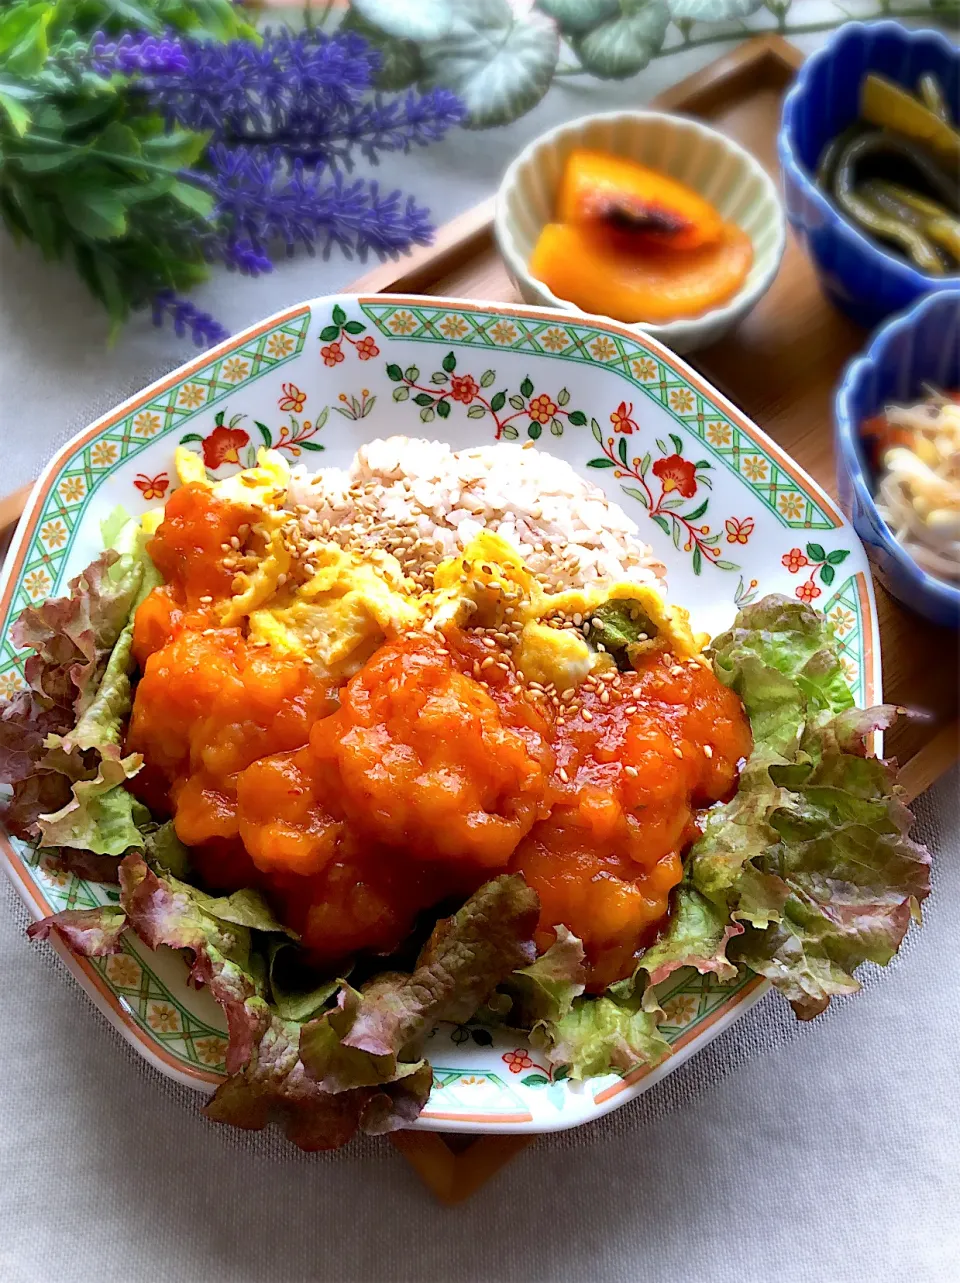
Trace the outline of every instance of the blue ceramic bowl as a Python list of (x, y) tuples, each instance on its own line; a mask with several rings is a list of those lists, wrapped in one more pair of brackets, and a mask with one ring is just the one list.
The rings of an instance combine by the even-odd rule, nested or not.
[(890, 20), (867, 24), (852, 21), (839, 29), (829, 42), (805, 62), (784, 103), (778, 142), (788, 220), (813, 261), (826, 294), (853, 319), (871, 328), (937, 287), (944, 278), (928, 276), (874, 242), (847, 220), (814, 184), (813, 175), (824, 146), (858, 117), (859, 88), (867, 72), (875, 71), (913, 91), (920, 73), (931, 72), (937, 76), (957, 119), (960, 115), (960, 52), (943, 34), (932, 30), (910, 30)]
[(925, 383), (946, 390), (960, 389), (960, 286), (931, 294), (908, 312), (891, 320), (877, 332), (864, 354), (853, 360), (844, 372), (834, 403), (839, 496), (871, 558), (878, 580), (899, 600), (934, 623), (960, 628), (960, 589), (924, 572), (894, 538), (874, 504), (872, 467), (860, 431), (862, 423), (891, 402), (905, 402), (922, 397)]

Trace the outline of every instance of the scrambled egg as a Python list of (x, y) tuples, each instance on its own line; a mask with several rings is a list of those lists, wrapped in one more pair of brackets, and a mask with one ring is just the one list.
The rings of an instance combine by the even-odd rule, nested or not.
[[(418, 627), (423, 621), (423, 611), (416, 599), (389, 582), (384, 572), (328, 542), (310, 554), (324, 559), (326, 564), (310, 579), (287, 594), (277, 593), (273, 601), (249, 614), (250, 636), (264, 640), (280, 653), (315, 657), (331, 675), (349, 675), (362, 665), (386, 639)], [(397, 579), (402, 579), (397, 563)]]
[[(613, 659), (570, 630), (552, 627), (546, 621), (555, 616), (590, 618), (597, 609), (614, 600), (635, 604), (654, 626), (654, 636), (666, 637), (674, 654), (681, 658), (699, 657), (704, 640), (691, 633), (687, 611), (668, 605), (653, 587), (623, 582), (548, 594), (527, 569), (518, 550), (497, 534), (483, 530), (457, 556), (445, 560), (436, 568), (433, 591), (420, 592), (388, 551), (362, 557), (327, 540), (312, 540), (292, 551), (288, 533), (293, 514), (282, 506), (290, 477), (286, 461), (275, 451), (260, 449), (257, 465), (218, 482), (209, 481), (202, 459), (182, 446), (176, 451), (175, 464), (179, 480), (210, 486), (216, 496), (251, 509), (249, 550), (255, 554), (255, 565), (237, 575), (234, 594), (221, 608), (221, 623), (232, 626), (247, 618), (250, 635), (280, 654), (309, 658), (329, 676), (351, 676), (385, 640), (422, 626), (443, 631), (448, 625), (521, 628), (513, 659), (525, 679), (564, 690), (577, 686), (594, 670), (610, 666)], [(162, 507), (146, 513), (141, 524), (152, 535), (164, 517)], [(638, 651), (657, 643), (652, 638), (634, 644)]]
[[(527, 570), (518, 551), (498, 535), (484, 530), (464, 548), (462, 555), (445, 560), (436, 569), (431, 609), (437, 627), (452, 623), (496, 628), (509, 620), (522, 622), (520, 642), (513, 659), (526, 680), (547, 685), (552, 682), (558, 691), (578, 686), (592, 670), (609, 666), (612, 660), (566, 629), (552, 628), (541, 620), (558, 615), (589, 620), (596, 609), (610, 601), (634, 602), (655, 627), (655, 636), (669, 637), (672, 651), (680, 658), (698, 657), (706, 639), (693, 636), (686, 610), (668, 605), (651, 586), (620, 582), (548, 594)], [(640, 651), (657, 643), (652, 638), (636, 647)]]

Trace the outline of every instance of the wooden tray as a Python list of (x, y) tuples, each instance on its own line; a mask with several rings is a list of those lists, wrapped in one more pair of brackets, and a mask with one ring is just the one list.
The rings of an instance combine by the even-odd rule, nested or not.
[[(838, 313), (821, 296), (811, 266), (792, 240), (773, 288), (733, 335), (688, 359), (786, 449), (829, 493), (835, 494), (832, 430), (832, 394), (844, 363), (864, 343), (865, 333)], [(959, 752), (957, 644), (953, 633), (929, 625), (902, 609), (877, 585), (886, 698), (918, 713), (889, 734), (887, 748), (903, 765), (903, 781), (909, 798), (919, 794), (956, 760)], [(659, 96), (653, 105), (704, 118), (749, 149), (771, 173), (777, 173), (776, 136), (782, 97), (804, 55), (778, 35), (752, 39)], [(355, 293), (397, 292), (451, 295), (483, 300), (519, 300), (496, 250), (493, 235), (494, 200), (490, 198), (440, 229), (434, 244), (401, 261), (380, 266), (348, 287)], [(391, 1139), (442, 1203), (455, 1204), (468, 1197), (535, 1137), (527, 1136), (445, 1137), (435, 1133), (400, 1132)], [(31, 487), (0, 500), (0, 538), (18, 519)]]

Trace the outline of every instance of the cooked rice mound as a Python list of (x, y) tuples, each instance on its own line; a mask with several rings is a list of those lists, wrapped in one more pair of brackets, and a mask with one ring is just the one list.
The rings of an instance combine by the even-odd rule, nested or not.
[(457, 554), (482, 530), (494, 531), (519, 549), (529, 571), (551, 592), (601, 581), (624, 580), (661, 587), (665, 569), (640, 538), (638, 526), (618, 505), (611, 503), (597, 486), (581, 478), (569, 463), (529, 446), (505, 444), (454, 451), (442, 443), (396, 436), (361, 445), (349, 469), (325, 468), (312, 477), (302, 465), (292, 475), (288, 501), (297, 508), (305, 535), (328, 538), (357, 550), (381, 549), (395, 554), (409, 577), (426, 587), (439, 561)]

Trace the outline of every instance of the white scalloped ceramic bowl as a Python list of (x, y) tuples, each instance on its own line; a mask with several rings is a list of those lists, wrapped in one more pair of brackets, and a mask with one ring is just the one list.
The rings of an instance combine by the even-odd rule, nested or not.
[(724, 218), (739, 225), (752, 239), (755, 259), (745, 284), (730, 301), (699, 316), (658, 325), (639, 323), (634, 328), (649, 334), (680, 354), (696, 350), (715, 341), (746, 316), (772, 284), (785, 249), (786, 221), (774, 181), (746, 150), (706, 125), (686, 117), (654, 111), (634, 111), (587, 116), (551, 130), (529, 144), (507, 169), (498, 192), (495, 219), (496, 238), (507, 268), (525, 302), (579, 312), (575, 304), (556, 295), (528, 269), (529, 260), (542, 227), (553, 219), (557, 192), (567, 155), (576, 147), (589, 147), (640, 162), (692, 187), (716, 206)]

